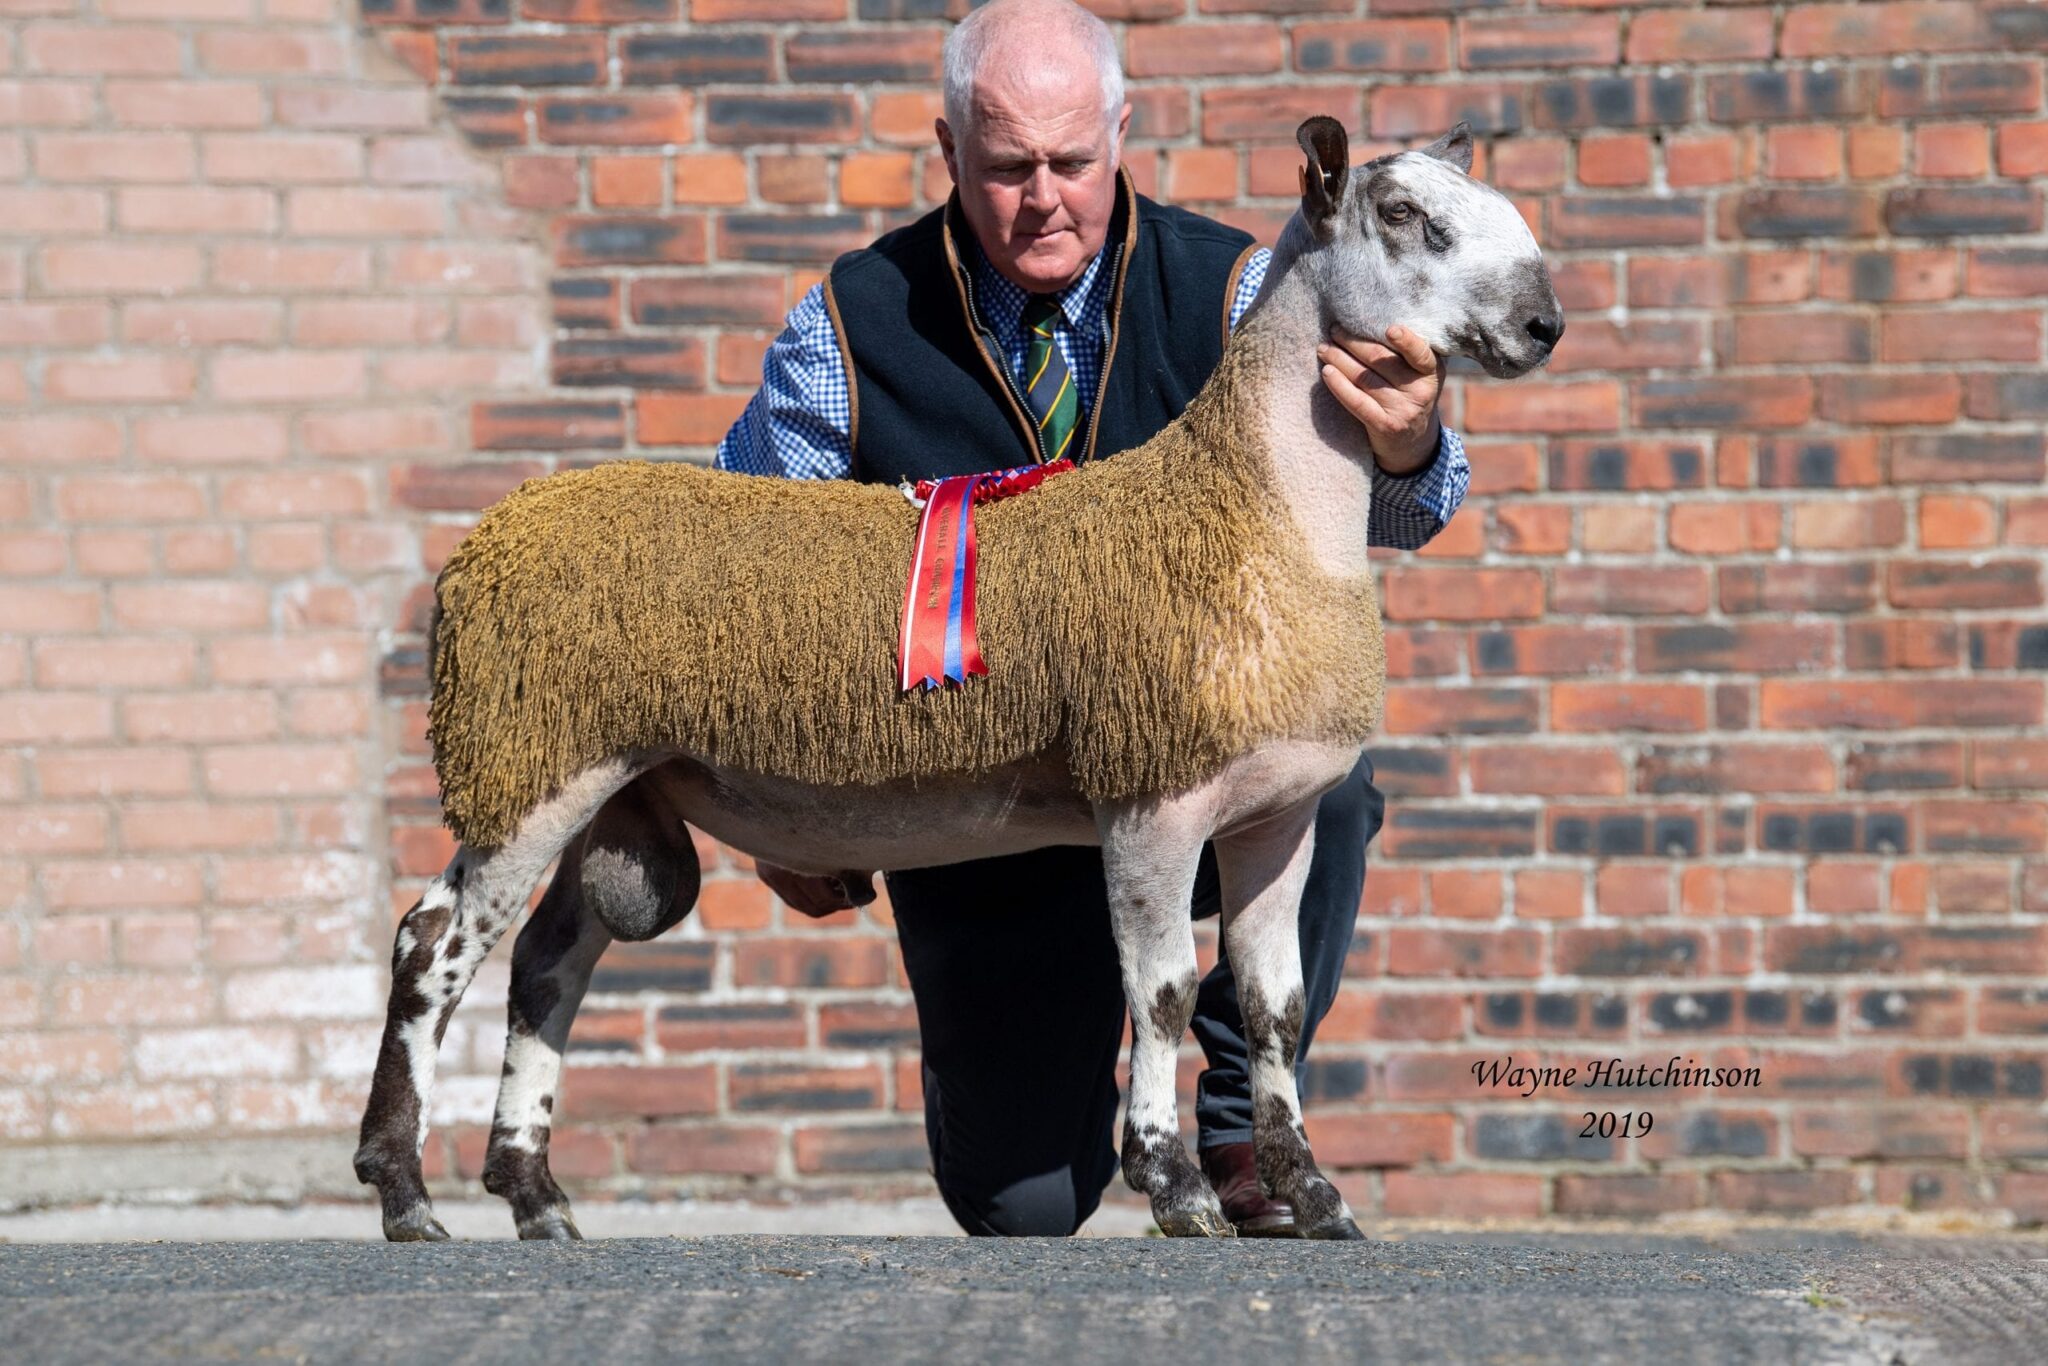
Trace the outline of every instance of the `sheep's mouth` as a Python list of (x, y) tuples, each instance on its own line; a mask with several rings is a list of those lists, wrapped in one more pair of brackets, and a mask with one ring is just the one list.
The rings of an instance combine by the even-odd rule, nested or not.
[(1492, 336), (1475, 328), (1454, 333), (1451, 338), (1454, 352), (1475, 361), (1485, 373), (1494, 378), (1511, 379), (1521, 377), (1542, 366), (1549, 358), (1550, 350), (1519, 346), (1511, 350), (1498, 344)]

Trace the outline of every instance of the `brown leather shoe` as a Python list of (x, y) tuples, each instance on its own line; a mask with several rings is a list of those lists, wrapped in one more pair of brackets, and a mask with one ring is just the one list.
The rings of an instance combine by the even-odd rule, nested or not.
[(1257, 1171), (1253, 1143), (1241, 1142), (1220, 1145), (1200, 1151), (1200, 1167), (1220, 1199), (1225, 1216), (1243, 1237), (1299, 1237), (1291, 1205), (1264, 1194)]

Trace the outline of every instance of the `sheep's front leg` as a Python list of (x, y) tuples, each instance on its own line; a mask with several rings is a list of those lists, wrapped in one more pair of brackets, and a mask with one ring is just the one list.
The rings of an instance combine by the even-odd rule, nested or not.
[(1224, 936), (1246, 1031), (1254, 1105), (1254, 1146), (1261, 1181), (1268, 1193), (1292, 1205), (1302, 1237), (1357, 1240), (1363, 1237), (1341, 1196), (1317, 1167), (1304, 1133), (1295, 1072), (1305, 1001), (1297, 919), (1313, 851), (1316, 802), (1312, 800), (1260, 826), (1216, 840)]
[(1190, 1157), (1179, 1133), (1176, 1100), (1176, 1053), (1192, 1018), (1199, 978), (1189, 906), (1203, 836), (1158, 818), (1156, 810), (1127, 809), (1102, 816), (1104, 863), (1112, 922), (1132, 1025), (1131, 1079), (1121, 1161), (1128, 1186), (1149, 1197), (1155, 1221), (1167, 1236), (1234, 1236), (1216, 1195)]

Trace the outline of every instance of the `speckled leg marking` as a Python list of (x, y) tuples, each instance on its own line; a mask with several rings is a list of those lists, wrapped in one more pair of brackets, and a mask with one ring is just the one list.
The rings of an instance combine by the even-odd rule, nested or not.
[(515, 942), (508, 1010), (509, 1025), (501, 1083), (482, 1180), (485, 1189), (509, 1201), (521, 1239), (580, 1240), (567, 1200), (551, 1176), (548, 1160), (551, 1125), (566, 1040), (595, 964), (612, 939), (580, 893), (577, 860), (565, 855), (562, 868)]
[(580, 1240), (570, 1205), (549, 1171), (549, 1139), (567, 1040), (597, 960), (614, 938), (637, 941), (654, 937), (680, 922), (693, 906), (702, 879), (689, 831), (665, 801), (644, 782), (633, 783), (607, 803), (582, 837), (571, 842), (544, 897), (515, 942), (508, 1010), (508, 1036), (501, 1085), (482, 1179), (485, 1188), (509, 1201), (521, 1239)]
[(441, 1241), (450, 1236), (431, 1212), (420, 1161), (438, 1048), (452, 1013), (482, 960), (521, 912), (541, 873), (599, 808), (636, 770), (618, 759), (585, 771), (527, 817), (511, 843), (488, 853), (465, 846), (400, 923), (394, 944), (393, 983), (386, 1023), (354, 1162), (359, 1179), (379, 1188), (385, 1237), (392, 1241)]
[(1315, 802), (1311, 801), (1284, 818), (1216, 842), (1226, 944), (1246, 1030), (1254, 1104), (1254, 1145), (1261, 1181), (1268, 1194), (1292, 1204), (1301, 1236), (1325, 1239), (1363, 1238), (1340, 1194), (1317, 1168), (1303, 1129), (1294, 1069), (1303, 1024), (1304, 994), (1297, 919), (1313, 848)]
[(1141, 814), (1105, 823), (1104, 858), (1112, 920), (1133, 1028), (1129, 1100), (1121, 1155), (1126, 1184), (1149, 1197), (1155, 1222), (1167, 1236), (1235, 1236), (1214, 1192), (1190, 1157), (1179, 1133), (1176, 1103), (1176, 1053), (1192, 1018), (1198, 980), (1195, 946), (1188, 908), (1202, 840), (1148, 828)]

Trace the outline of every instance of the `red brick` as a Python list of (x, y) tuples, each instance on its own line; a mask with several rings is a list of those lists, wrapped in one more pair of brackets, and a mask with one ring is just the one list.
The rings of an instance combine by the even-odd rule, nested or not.
[(1834, 765), (1824, 747), (1801, 745), (1720, 745), (1703, 748), (1648, 747), (1638, 759), (1638, 787), (1647, 794), (1751, 792), (1798, 792), (1825, 793), (1835, 790)]
[(202, 66), (212, 73), (248, 75), (344, 75), (349, 69), (351, 45), (341, 34), (306, 31), (251, 29), (241, 30), (202, 30), (197, 34), (195, 44)]
[[(1323, 87), (1288, 84), (1278, 86), (1228, 87), (1205, 90), (1202, 100), (1201, 141), (1211, 145), (1232, 145), (1257, 141), (1293, 143), (1295, 130), (1304, 119), (1320, 114), (1335, 117), (1349, 129), (1363, 129), (1360, 119), (1361, 95), (1355, 86)], [(1371, 130), (1374, 137), (1402, 136), (1376, 126)], [(1450, 126), (1447, 122), (1431, 134)]]
[(708, 1115), (717, 1109), (716, 1069), (709, 1065), (687, 1066), (645, 1066), (570, 1067), (562, 1075), (559, 1113), (565, 1118), (588, 1119)]
[(734, 946), (733, 969), (735, 985), (754, 986), (874, 987), (887, 980), (890, 961), (885, 943), (871, 938), (834, 938), (826, 939), (753, 939)]
[(1388, 1112), (1368, 1114), (1350, 1114), (1313, 1111), (1305, 1117), (1306, 1134), (1319, 1162), (1327, 1168), (1408, 1167), (1428, 1163), (1443, 1163), (1451, 1161), (1454, 1119), (1449, 1113)]
[(1651, 146), (1647, 137), (1635, 134), (1582, 137), (1579, 141), (1578, 177), (1583, 185), (1605, 188), (1639, 186), (1649, 182), (1651, 175)]
[(1709, 1174), (1712, 1203), (1718, 1207), (1758, 1213), (1802, 1212), (1859, 1203), (1855, 1173), (1844, 1170), (1793, 1170), (1789, 1171), (1720, 1171)]
[(171, 80), (116, 80), (107, 82), (103, 91), (108, 107), (117, 122), (137, 127), (252, 128), (264, 123), (266, 111), (265, 90), (253, 82)]
[(1536, 977), (1543, 969), (1543, 942), (1538, 931), (1490, 929), (1481, 931), (1404, 928), (1390, 930), (1388, 970), (1393, 976), (1454, 977)]
[(38, 253), (41, 276), (53, 293), (94, 295), (161, 294), (188, 290), (198, 283), (201, 273), (201, 255), (196, 247), (180, 245), (145, 245), (120, 242), (77, 242), (42, 246)]
[(1388, 1171), (1384, 1179), (1384, 1211), (1389, 1217), (1478, 1218), (1534, 1218), (1543, 1212), (1546, 1181), (1542, 1176), (1520, 1174)]
[(232, 746), (207, 749), (201, 756), (203, 776), (207, 789), (217, 796), (242, 797), (309, 795), (346, 791), (359, 779), (353, 749), (347, 746), (306, 744), (286, 746)]
[(1380, 71), (1413, 72), (1442, 71), (1448, 67), (1450, 24), (1444, 19), (1375, 19), (1353, 22), (1305, 22), (1293, 26), (1294, 66), (1298, 72), (1314, 75), (1329, 71)]
[(32, 590), (0, 588), (0, 627), (10, 632), (48, 633), (93, 631), (98, 627), (102, 619), (101, 594), (93, 588), (40, 588)]
[(1449, 689), (1430, 686), (1388, 688), (1385, 711), (1385, 728), (1391, 734), (1416, 734), (1528, 732), (1536, 729), (1538, 696), (1534, 690), (1517, 688)]
[(806, 1112), (876, 1109), (882, 1102), (881, 1070), (874, 1066), (806, 1067), (763, 1063), (735, 1066), (730, 1075), (731, 1106), (737, 1111), (747, 1112), (792, 1110)]
[(1610, 15), (1542, 15), (1530, 17), (1467, 17), (1459, 24), (1459, 66), (1470, 71), (1616, 64), (1621, 57), (1620, 20)]
[(1809, 5), (1793, 9), (1787, 16), (1778, 55), (1788, 58), (1825, 57), (1829, 58), (1964, 51), (1994, 46), (1997, 42), (1980, 8), (1957, 0), (1916, 0), (1906, 3)]
[(601, 34), (476, 34), (450, 37), (444, 47), (444, 58), (453, 83), (498, 86), (597, 85), (605, 83), (606, 44)]
[[(192, 861), (127, 859), (86, 862), (49, 862), (42, 867), (40, 878), (47, 903), (52, 910), (98, 910), (199, 905), (205, 896), (200, 866)], [(114, 1012), (120, 1019), (136, 1019), (161, 1007), (158, 996), (144, 994), (125, 1007), (115, 1002), (113, 993), (106, 993), (104, 1005), (93, 1008), (93, 1019), (108, 1019), (104, 1012)], [(198, 1011), (200, 1002), (211, 1002), (211, 991), (202, 983), (192, 983), (189, 991), (182, 988), (174, 994), (179, 1005), (165, 1009)], [(85, 992), (75, 1000), (101, 1000), (101, 993)]]
[(1391, 619), (1475, 620), (1508, 617), (1533, 617), (1541, 611), (1542, 578), (1532, 571), (1511, 570), (1413, 569), (1389, 572), (1385, 579), (1386, 610)]
[(564, 216), (553, 223), (556, 263), (565, 267), (617, 264), (703, 264), (708, 258), (708, 234), (706, 221), (699, 216), (681, 214), (637, 217)]
[(1643, 555), (1654, 553), (1663, 542), (1663, 531), (1656, 508), (1613, 508), (1609, 506), (1591, 506), (1579, 514), (1579, 546), (1586, 551)]
[(1282, 38), (1278, 25), (1267, 22), (1220, 24), (1197, 23), (1133, 27), (1128, 33), (1124, 69), (1133, 78), (1260, 74), (1278, 71), (1282, 63)]
[(1915, 129), (1913, 165), (1915, 175), (1929, 178), (1974, 179), (1984, 176), (1990, 169), (1989, 131), (1978, 125), (1934, 125)]
[(1515, 915), (1521, 919), (1564, 920), (1581, 918), (1585, 908), (1585, 877), (1576, 870), (1531, 868), (1517, 871), (1514, 876)]
[(1318, 1031), (1318, 1037), (1332, 1041), (1365, 1042), (1380, 1040), (1450, 1040), (1464, 1037), (1463, 1008), (1459, 996), (1419, 992), (1368, 992), (1350, 989), (1341, 991)]
[(1626, 57), (1631, 64), (1763, 61), (1773, 56), (1773, 17), (1766, 11), (1653, 11), (1635, 14), (1631, 20)]
[(722, 1124), (684, 1127), (665, 1126), (642, 1129), (631, 1134), (626, 1149), (626, 1168), (637, 1173), (750, 1175), (765, 1176), (774, 1174), (781, 1142), (779, 1133), (771, 1128), (727, 1126)]
[(1968, 563), (1941, 561), (1893, 563), (1888, 567), (1888, 600), (1901, 608), (1988, 608), (2037, 606), (2043, 600), (2039, 561), (2029, 559), (1990, 559)]
[(931, 1165), (922, 1127), (914, 1124), (823, 1128), (803, 1128), (796, 1131), (793, 1145), (797, 1170), (806, 1173), (862, 1173), (927, 1172)]
[[(1723, 185), (1736, 181), (1745, 163), (1744, 143), (1735, 136), (1720, 134), (1708, 135), (1674, 135), (1665, 140), (1665, 162), (1668, 182), (1674, 188)], [(1638, 25), (1656, 16), (1638, 15)]]
[(1698, 1207), (1701, 1202), (1699, 1178), (1689, 1172), (1658, 1175), (1634, 1174), (1601, 1175), (1564, 1174), (1559, 1177), (1554, 1203), (1557, 1213), (1596, 1216), (1640, 1216), (1666, 1213)]
[(167, 27), (117, 28), (51, 23), (30, 26), (20, 34), (21, 52), (25, 68), (32, 73), (63, 74), (156, 75), (176, 73), (181, 63), (180, 38), (176, 31)]
[(1590, 567), (1562, 566), (1553, 571), (1549, 604), (1554, 612), (1573, 614), (1690, 614), (1704, 611), (1709, 601), (1709, 585), (1705, 569), (1683, 565), (1625, 570)]
[(1619, 756), (1610, 750), (1544, 745), (1524, 746), (1490, 746), (1472, 749), (1467, 762), (1473, 791), (1538, 795), (1620, 795), (1627, 790), (1627, 771)]

